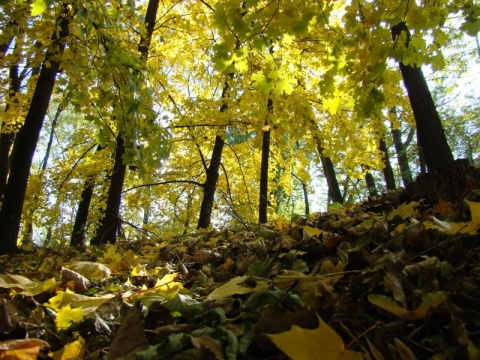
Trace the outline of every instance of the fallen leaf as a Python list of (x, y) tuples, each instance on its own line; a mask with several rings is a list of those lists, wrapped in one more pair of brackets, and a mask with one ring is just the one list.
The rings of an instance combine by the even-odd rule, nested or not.
[(92, 262), (84, 261), (74, 261), (76, 262), (71, 262), (64, 265), (65, 268), (72, 270), (80, 274), (86, 278), (91, 280), (100, 281), (106, 280), (110, 277), (111, 271), (109, 267), (101, 263)]
[(53, 360), (62, 360), (79, 359), (83, 358), (85, 351), (85, 340), (80, 336), (74, 341), (69, 343), (59, 350), (49, 354), (49, 356), (53, 358)]
[(254, 287), (248, 286), (246, 282), (250, 277), (246, 276), (241, 276), (239, 277), (235, 277), (225, 284), (216, 289), (207, 296), (207, 300), (212, 300), (225, 298), (234, 295), (248, 294), (250, 293), (267, 289), (267, 285), (266, 281), (261, 280), (256, 282)]
[(290, 330), (279, 334), (265, 334), (278, 348), (293, 360), (317, 360), (320, 358), (324, 360), (331, 360), (336, 359), (351, 360), (362, 359), (364, 358), (362, 353), (346, 349), (342, 338), (327, 324), (319, 317), (319, 325), (317, 329), (306, 329), (293, 325)]
[(39, 354), (40, 350), (46, 347), (48, 348), (51, 346), (46, 342), (39, 339), (31, 338), (33, 339), (23, 339), (7, 340), (0, 342), (0, 360), (36, 360)]
[(367, 299), (373, 304), (405, 320), (416, 320), (421, 319), (427, 315), (428, 311), (432, 308), (436, 308), (446, 300), (446, 294), (442, 291), (438, 291), (425, 294), (422, 298), (421, 304), (414, 310), (409, 310), (403, 307), (397, 302), (391, 298), (383, 295), (375, 294), (370, 294)]

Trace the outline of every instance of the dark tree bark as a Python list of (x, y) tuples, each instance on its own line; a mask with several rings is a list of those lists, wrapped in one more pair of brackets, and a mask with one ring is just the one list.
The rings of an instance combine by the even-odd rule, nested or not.
[[(2, 199), (4, 195), (6, 187), (10, 163), (10, 150), (12, 146), (13, 142), (15, 138), (15, 133), (12, 128), (7, 133), (6, 124), (2, 123), (2, 130), (0, 136), (0, 199)], [(10, 81), (9, 90), (9, 96), (12, 98), (18, 93), (20, 92), (21, 82), (18, 72), (18, 66), (16, 64), (10, 67), (9, 76)], [(8, 111), (9, 105), (8, 103), (4, 112)]]
[[(402, 138), (402, 134), (400, 129), (392, 129), (392, 136), (397, 156), (397, 159), (401, 174), (402, 180), (405, 187), (413, 181), (413, 177), (409, 165), (407, 154), (407, 147), (408, 141), (403, 144)], [(408, 137), (413, 137), (414, 129), (412, 127), (409, 135), (412, 134), (412, 135)]]
[[(262, 224), (267, 223), (268, 195), (268, 182), (269, 160), (270, 146), (271, 130), (269, 129), (263, 132), (262, 145), (261, 161), (260, 182), (259, 210), (259, 223)], [(267, 119), (265, 122), (265, 126), (268, 126), (268, 115), (273, 114), (273, 101), (270, 99), (268, 99), (267, 104), (267, 110), (268, 112)]]
[(343, 204), (344, 201), (336, 175), (335, 169), (333, 163), (330, 158), (324, 155), (324, 149), (322, 145), (321, 141), (316, 133), (318, 129), (317, 125), (313, 119), (310, 123), (312, 132), (312, 136), (315, 141), (317, 145), (317, 150), (322, 164), (322, 168), (327, 181), (328, 191), (328, 198), (333, 201), (331, 202)]
[(309, 201), (307, 185), (296, 175), (292, 173), (292, 177), (293, 175), (300, 183), (302, 187), (303, 199), (304, 197), (305, 215), (307, 218), (310, 213), (309, 202)]
[(381, 152), (382, 150), (383, 156), (383, 161), (384, 165), (383, 172), (387, 189), (392, 190), (396, 189), (395, 179), (388, 153), (388, 149), (386, 145), (385, 141), (382, 136), (379, 142), (379, 148)]
[[(69, 23), (70, 19), (69, 4), (64, 3), (62, 11), (57, 20), (57, 26), (52, 36), (52, 44), (46, 54), (44, 63), (40, 72), (29, 109), (23, 127), (17, 135), (17, 144), (12, 155), (11, 166), (4, 199), (0, 213), (0, 226), (3, 238), (0, 244), (0, 253), (10, 253), (16, 251), (22, 210), (32, 161), (40, 133), (53, 90), (57, 74), (60, 67), (59, 57), (65, 48), (65, 39), (69, 34)], [(44, 66), (48, 62), (50, 66)]]
[[(107, 198), (107, 206), (96, 235), (90, 244), (97, 245), (116, 242), (117, 234), (121, 224), (119, 215), (123, 185), (126, 173), (126, 164), (123, 163), (123, 156), (125, 153), (125, 140), (121, 131), (120, 131), (116, 139), (115, 161), (112, 173), (110, 179), (111, 182)], [(141, 36), (138, 46), (138, 50), (143, 60), (147, 62), (149, 48), (155, 25), (157, 12), (159, 4), (159, 0), (150, 0), (148, 4), (145, 19), (145, 24), (147, 31), (145, 36)]]
[[(406, 65), (400, 61), (399, 65), (410, 101), (414, 115), (419, 143), (421, 147), (427, 168), (429, 172), (449, 165), (453, 160), (453, 156), (447, 141), (438, 113), (421, 68), (417, 66)], [(408, 46), (410, 41), (410, 34), (405, 22), (401, 22), (391, 28), (393, 40), (396, 41), (404, 31), (406, 37), (406, 46)]]
[[(212, 209), (213, 209), (216, 188), (218, 180), (222, 154), (225, 142), (221, 136), (217, 135), (215, 141), (209, 166), (206, 172), (206, 179), (203, 188), (203, 196), (197, 227), (197, 229), (205, 229), (210, 226)], [(222, 100), (222, 104), (220, 108), (220, 112), (225, 112), (228, 108), (226, 101), (228, 91), (230, 86), (227, 79), (224, 85), (221, 96)], [(233, 78), (233, 74), (229, 74), (229, 79)]]
[(96, 175), (91, 173), (87, 178), (83, 187), (75, 218), (70, 245), (73, 246), (83, 245), (85, 241), (85, 237), (86, 227), (90, 204), (93, 196), (93, 189), (95, 185), (95, 181)]
[(318, 153), (321, 159), (322, 166), (327, 183), (329, 191), (329, 195), (333, 203), (338, 203), (343, 204), (344, 200), (343, 196), (342, 196), (339, 184), (337, 180), (336, 175), (335, 169), (333, 163), (330, 158), (323, 155), (323, 148), (317, 146)]
[(369, 196), (373, 197), (378, 196), (378, 192), (376, 186), (375, 181), (372, 174), (369, 172), (368, 171), (365, 175), (365, 179), (367, 186), (369, 194)]
[(219, 175), (219, 171), (223, 149), (225, 143), (223, 137), (216, 135), (215, 142), (209, 166), (206, 173), (206, 180), (203, 186), (203, 195), (197, 229), (206, 228), (210, 227), (212, 209), (213, 208), (215, 193)]
[(107, 204), (105, 212), (98, 229), (96, 235), (91, 242), (92, 245), (98, 245), (116, 242), (117, 231), (120, 225), (119, 211), (121, 203), (121, 196), (126, 170), (126, 166), (123, 162), (123, 157), (125, 150), (123, 135), (119, 134), (116, 139), (116, 145), (114, 165), (110, 177), (110, 186), (107, 197)]

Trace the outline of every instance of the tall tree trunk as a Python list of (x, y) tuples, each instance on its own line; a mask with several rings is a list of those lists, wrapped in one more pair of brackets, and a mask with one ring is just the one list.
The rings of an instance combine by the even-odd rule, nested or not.
[(11, 167), (3, 203), (0, 213), (0, 226), (3, 238), (0, 244), (0, 253), (10, 253), (16, 250), (21, 217), (31, 164), (43, 123), (54, 87), (56, 76), (60, 67), (59, 59), (65, 47), (65, 39), (69, 34), (69, 28), (70, 16), (68, 3), (63, 3), (63, 9), (57, 20), (57, 26), (52, 35), (52, 44), (46, 54), (44, 63), (40, 72), (29, 109), (23, 127), (17, 135), (17, 144), (12, 155)]
[(303, 199), (304, 197), (305, 215), (307, 218), (310, 213), (309, 202), (308, 191), (307, 186), (304, 181), (296, 175), (292, 173), (292, 174), (300, 183), (302, 187)]
[[(268, 181), (269, 161), (270, 145), (271, 131), (269, 127), (267, 130), (263, 132), (262, 145), (261, 161), (260, 182), (259, 207), (259, 223), (262, 224), (267, 223), (268, 195)], [(273, 101), (270, 99), (268, 99), (267, 104), (267, 109), (268, 113), (267, 118), (265, 122), (265, 126), (268, 127), (269, 125), (268, 116), (273, 113)]]
[(219, 175), (219, 171), (221, 160), (224, 144), (224, 140), (221, 136), (217, 135), (215, 139), (215, 142), (209, 166), (206, 173), (206, 180), (203, 187), (203, 195), (197, 229), (206, 228), (210, 227), (212, 209), (213, 209), (215, 193)]
[[(121, 202), (121, 197), (126, 171), (126, 164), (123, 163), (123, 156), (125, 153), (125, 140), (120, 130), (116, 140), (115, 162), (110, 179), (111, 182), (107, 198), (107, 206), (96, 235), (90, 244), (97, 245), (116, 242), (117, 232), (121, 224), (119, 215)], [(148, 56), (149, 48), (155, 27), (156, 17), (160, 0), (150, 0), (148, 4), (145, 19), (146, 34), (141, 36), (138, 46), (138, 50), (142, 58), (146, 63)]]
[(375, 181), (372, 174), (370, 172), (366, 172), (365, 177), (365, 179), (367, 186), (369, 194), (369, 196), (373, 197), (378, 196), (378, 192), (376, 186)]
[[(15, 134), (14, 129), (7, 129), (7, 124), (2, 123), (1, 128), (2, 130), (0, 136), (0, 199), (2, 199), (4, 195), (6, 187), (9, 169), (10, 161), (10, 150), (14, 140)], [(9, 78), (10, 82), (9, 87), (9, 97), (14, 99), (15, 96), (20, 92), (21, 82), (18, 72), (18, 65), (15, 64), (10, 67), (9, 74)], [(10, 104), (7, 104), (5, 110), (7, 112)]]
[(317, 148), (321, 161), (323, 170), (325, 175), (329, 191), (329, 195), (333, 203), (338, 203), (343, 204), (344, 201), (336, 175), (335, 169), (333, 163), (330, 158), (323, 155), (323, 148), (318, 144)]
[[(216, 135), (215, 141), (209, 166), (206, 172), (206, 179), (203, 188), (203, 196), (197, 227), (197, 229), (205, 229), (210, 226), (212, 209), (213, 209), (216, 188), (218, 180), (222, 154), (225, 142), (221, 135)], [(226, 100), (228, 95), (229, 85), (228, 80), (226, 80), (221, 94), (222, 103), (220, 110), (221, 113), (226, 111), (228, 107)], [(229, 79), (233, 78), (233, 74), (229, 74)]]
[(51, 150), (53, 144), (53, 140), (55, 135), (55, 131), (58, 121), (59, 118), (63, 110), (63, 105), (59, 104), (54, 118), (52, 122), (51, 127), (49, 138), (46, 149), (44, 158), (42, 162), (42, 166), (41, 168), (42, 170), (46, 170), (48, 165), (48, 161), (50, 156)]
[[(433, 170), (442, 168), (453, 162), (453, 156), (448, 144), (440, 119), (421, 68), (417, 66), (406, 65), (400, 61), (399, 65), (412, 108), (416, 124), (418, 140), (421, 146), (427, 168), (429, 172)], [(391, 28), (393, 40), (396, 41), (404, 31), (407, 39), (405, 45), (409, 47), (410, 37), (409, 30), (403, 21)]]
[[(392, 129), (392, 136), (396, 152), (398, 164), (401, 172), (402, 181), (405, 187), (413, 181), (413, 177), (409, 165), (407, 154), (407, 145), (405, 145), (409, 142), (403, 143), (402, 138), (402, 134), (400, 129)], [(412, 127), (409, 134), (409, 138), (413, 136), (414, 129)]]
[(328, 191), (328, 198), (327, 202), (331, 201), (335, 203), (343, 204), (344, 201), (336, 175), (335, 169), (333, 163), (330, 158), (324, 155), (324, 149), (321, 141), (317, 133), (318, 127), (314, 120), (311, 120), (310, 123), (311, 128), (312, 136), (315, 141), (317, 145), (317, 150), (322, 164), (322, 168), (327, 181)]
[(395, 179), (393, 171), (388, 153), (388, 149), (385, 141), (383, 137), (382, 137), (379, 142), (379, 148), (380, 150), (383, 154), (383, 162), (385, 166), (384, 165), (383, 171), (387, 190), (392, 190), (396, 189)]
[(107, 204), (105, 212), (98, 229), (96, 235), (91, 242), (92, 245), (99, 245), (109, 243), (115, 243), (118, 229), (120, 224), (119, 211), (121, 203), (121, 196), (126, 170), (126, 166), (123, 162), (123, 156), (125, 152), (124, 140), (122, 134), (118, 134), (116, 140), (116, 145), (114, 165), (111, 175), (109, 177), (110, 185), (107, 197)]
[(85, 237), (86, 227), (91, 200), (93, 196), (93, 189), (95, 185), (95, 181), (96, 175), (91, 173), (87, 178), (84, 184), (81, 194), (76, 214), (71, 238), (70, 245), (73, 246), (83, 245), (85, 241)]

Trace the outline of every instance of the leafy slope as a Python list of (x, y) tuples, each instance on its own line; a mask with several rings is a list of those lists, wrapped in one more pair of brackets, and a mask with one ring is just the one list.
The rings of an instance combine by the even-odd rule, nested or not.
[[(316, 216), (295, 224), (279, 220), (270, 227), (241, 231), (205, 232), (174, 239), (155, 239), (143, 242), (126, 242), (101, 248), (91, 247), (80, 249), (41, 249), (21, 255), (1, 257), (0, 358), (36, 359), (39, 352), (49, 353), (54, 359), (91, 358), (190, 359), (412, 359), (479, 358), (480, 322), (479, 295), (480, 269), (477, 233), (480, 203), (469, 201), (467, 208), (455, 209), (443, 200), (431, 207), (420, 202), (398, 203), (398, 192), (374, 201)], [(461, 221), (469, 232), (462, 231)]]

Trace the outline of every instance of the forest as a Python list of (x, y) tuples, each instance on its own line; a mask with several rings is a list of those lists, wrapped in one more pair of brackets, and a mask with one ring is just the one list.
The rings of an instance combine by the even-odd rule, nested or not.
[[(286, 301), (300, 281), (288, 282), (273, 264), (280, 260), (282, 270), (326, 277), (321, 295), (300, 287), (291, 332), (313, 314), (300, 311), (297, 305), (328, 318), (335, 330), (322, 328), (323, 320), (305, 327), (318, 330), (338, 346), (327, 358), (396, 358), (454, 354), (475, 358), (480, 346), (466, 334), (480, 330), (480, 323), (464, 324), (448, 304), (457, 345), (413, 345), (400, 336), (388, 341), (370, 340), (352, 352), (340, 340), (350, 337), (352, 347), (364, 333), (385, 331), (374, 325), (349, 324), (356, 337), (332, 320), (333, 295), (355, 296), (353, 276), (362, 270), (368, 289), (358, 290), (365, 301), (409, 323), (428, 317), (429, 309), (446, 306), (448, 289), (423, 278), (422, 291), (409, 283), (408, 272), (399, 268), (399, 262), (438, 260), (438, 271), (464, 271), (461, 260), (448, 257), (442, 244), (467, 238), (461, 250), (464, 255), (477, 248), (471, 242), (480, 224), (479, 196), (480, 180), (480, 129), (478, 84), (480, 80), (480, 4), (474, 0), (225, 0), (117, 0), (0, 0), (0, 233), (1, 274), (0, 287), (20, 294), (69, 293), (45, 279), (56, 271), (54, 265), (89, 259), (88, 275), (98, 283), (108, 279), (112, 270), (125, 282), (125, 270), (143, 286), (160, 290), (170, 312), (198, 311), (200, 305), (181, 296), (193, 295), (200, 273), (207, 277), (202, 296), (213, 301), (247, 294), (251, 305), (262, 291)], [(244, 348), (236, 347), (203, 329), (201, 340), (175, 339), (195, 349), (194, 359), (252, 358), (252, 346), (261, 353), (258, 358), (278, 355), (278, 349), (291, 358), (310, 358), (299, 349), (283, 349), (271, 335), (276, 350), (248, 337), (244, 327)], [(386, 284), (383, 293), (393, 293), (394, 299), (371, 293), (377, 275), (364, 268), (378, 266), (378, 239), (386, 251), (400, 257), (381, 260)], [(62, 267), (62, 285), (73, 291), (88, 292), (84, 280), (78, 280), (86, 268)], [(152, 251), (163, 262), (177, 261), (175, 277), (165, 264), (160, 276), (139, 259)], [(69, 342), (85, 350), (69, 329), (68, 341), (48, 340), (52, 348), (65, 349)], [(295, 265), (282, 263), (294, 249), (307, 257)], [(84, 318), (68, 308), (66, 329)], [(403, 233), (419, 222), (418, 243)], [(247, 287), (231, 283), (233, 275), (246, 276)], [(138, 350), (138, 346), (125, 350), (118, 339), (111, 353)], [(11, 333), (4, 324), (10, 317), (0, 314), (0, 331)], [(166, 330), (169, 336), (189, 333), (183, 328)], [(136, 357), (155, 358), (156, 350), (149, 349)], [(32, 284), (42, 280), (43, 291), (32, 293)], [(239, 262), (253, 248), (263, 253)], [(26, 278), (11, 278), (20, 268), (27, 272)], [(392, 243), (400, 234), (405, 244)], [(319, 252), (312, 250), (313, 243), (321, 243)], [(223, 341), (224, 348), (213, 342), (212, 337)], [(349, 273), (350, 288), (342, 282)], [(55, 311), (67, 308), (57, 301)], [(313, 260), (326, 256), (320, 266)], [(30, 344), (38, 351), (44, 345)]]

